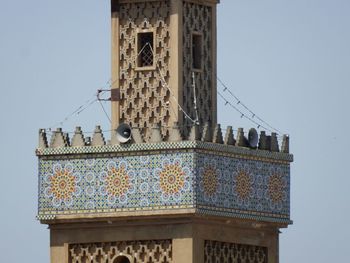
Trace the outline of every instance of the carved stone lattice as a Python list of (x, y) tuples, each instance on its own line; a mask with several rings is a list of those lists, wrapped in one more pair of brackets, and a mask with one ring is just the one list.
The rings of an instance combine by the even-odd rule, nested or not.
[(213, 241), (205, 241), (205, 258), (204, 262), (207, 263), (267, 263), (268, 258), (267, 253), (267, 248), (263, 247), (254, 246), (238, 244), (221, 242)]
[(101, 243), (79, 244), (73, 244), (69, 246), (69, 263), (85, 263), (89, 262), (100, 263), (113, 263), (115, 259), (122, 255), (128, 258), (131, 263), (141, 262), (146, 263), (172, 263), (172, 245), (171, 240), (159, 240), (153, 241), (140, 241), (118, 242)]
[[(190, 115), (192, 119), (196, 118), (193, 104), (194, 100), (194, 92), (192, 86), (193, 81), (192, 78), (192, 58), (191, 54), (192, 44), (192, 33), (198, 33), (202, 35), (202, 52), (201, 56), (202, 62), (202, 70), (195, 73), (196, 93), (199, 121), (202, 127), (207, 122), (211, 123), (213, 120), (212, 116), (213, 112), (212, 105), (212, 75), (213, 71), (212, 66), (212, 8), (209, 6), (201, 5), (193, 3), (184, 2), (183, 21), (183, 48), (184, 46), (183, 59), (184, 63), (183, 70), (183, 86), (184, 90), (183, 95), (183, 102), (184, 110)], [(185, 127), (184, 131), (186, 135), (189, 133), (190, 127), (192, 125), (191, 121), (187, 119), (183, 115), (183, 122)]]
[[(171, 94), (162, 84), (162, 80), (169, 84), (170, 73), (169, 70), (170, 48), (169, 16), (170, 12), (169, 1), (151, 1), (147, 2), (126, 3), (120, 5), (120, 74), (119, 82), (121, 99), (120, 102), (120, 121), (131, 125), (140, 127), (146, 138), (149, 137), (149, 132), (145, 127), (152, 127), (153, 124), (159, 124), (163, 127), (169, 127), (170, 113), (169, 102)], [(143, 69), (138, 68), (137, 62), (141, 47), (137, 48), (138, 33), (147, 31), (154, 33), (154, 45), (152, 49), (154, 53), (153, 65)], [(168, 129), (162, 127), (162, 136), (168, 135)], [(151, 48), (147, 46), (147, 51)]]

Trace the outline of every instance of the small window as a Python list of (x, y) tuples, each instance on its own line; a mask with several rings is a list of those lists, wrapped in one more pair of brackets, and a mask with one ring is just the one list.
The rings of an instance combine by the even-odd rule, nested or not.
[(139, 68), (152, 67), (154, 66), (154, 57), (153, 53), (154, 49), (154, 36), (153, 32), (140, 32), (139, 34), (138, 32), (137, 47), (137, 55), (138, 53), (137, 62), (137, 67)]
[(192, 36), (192, 68), (195, 70), (202, 70), (202, 35), (198, 33), (193, 33)]

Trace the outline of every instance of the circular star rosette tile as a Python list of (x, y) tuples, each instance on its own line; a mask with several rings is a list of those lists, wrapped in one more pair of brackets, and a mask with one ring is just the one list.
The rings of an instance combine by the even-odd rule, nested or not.
[(99, 178), (101, 181), (100, 194), (107, 197), (107, 202), (111, 207), (116, 207), (127, 204), (128, 200), (128, 195), (133, 193), (135, 190), (135, 175), (134, 171), (128, 168), (128, 163), (125, 161), (109, 161), (107, 164), (106, 170), (100, 173)]
[(217, 168), (217, 163), (215, 159), (209, 159), (205, 158), (203, 161), (203, 165), (199, 168), (199, 187), (205, 201), (210, 203), (211, 204), (216, 204), (217, 200), (218, 200), (218, 196), (222, 191), (222, 186), (220, 181), (221, 179), (221, 170)]
[(277, 167), (271, 167), (269, 170), (269, 174), (265, 179), (266, 188), (265, 193), (265, 197), (266, 199), (269, 203), (270, 208), (275, 211), (280, 212), (283, 208), (283, 204), (287, 202), (288, 196), (288, 180), (286, 176), (285, 177), (281, 169)]
[(254, 185), (255, 179), (253, 171), (253, 167), (252, 164), (242, 163), (238, 163), (235, 168), (233, 175), (233, 186), (232, 191), (235, 198), (235, 201), (239, 207), (249, 208), (255, 195)]
[(189, 179), (190, 171), (188, 167), (184, 166), (181, 159), (176, 159), (172, 160), (167, 158), (161, 162), (161, 168), (156, 168), (154, 174), (156, 178), (156, 181), (153, 186), (153, 191), (160, 193), (160, 198), (162, 203), (169, 204), (177, 203), (181, 202), (183, 194), (190, 190), (190, 186)]
[(80, 173), (74, 172), (74, 165), (68, 162), (64, 165), (59, 163), (54, 164), (52, 168), (52, 173), (46, 175), (44, 179), (47, 186), (45, 187), (44, 192), (45, 197), (50, 199), (54, 207), (62, 209), (69, 208), (73, 205), (75, 197), (79, 197), (82, 191), (78, 184), (81, 179)]

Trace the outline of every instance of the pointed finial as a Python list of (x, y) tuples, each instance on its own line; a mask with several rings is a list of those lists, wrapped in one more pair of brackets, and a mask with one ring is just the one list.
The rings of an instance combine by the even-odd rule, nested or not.
[(234, 138), (232, 126), (228, 126), (226, 132), (224, 140), (224, 144), (229, 145), (235, 145), (235, 140)]
[(272, 134), (271, 132), (271, 151), (274, 152), (279, 152), (279, 146), (277, 136), (277, 134), (273, 132)]
[(260, 134), (259, 140), (258, 149), (263, 150), (269, 150), (270, 148), (269, 144), (268, 143), (268, 139), (266, 135), (266, 132), (265, 131), (261, 131)]
[(48, 143), (47, 139), (46, 130), (44, 129), (39, 129), (39, 148), (46, 148), (48, 147)]
[(78, 127), (75, 128), (75, 132), (72, 139), (71, 144), (72, 147), (81, 147), (85, 146), (85, 143), (83, 133), (81, 129), (82, 128), (78, 126)]
[(281, 150), (281, 152), (285, 153), (289, 153), (289, 136), (285, 135), (283, 135)]
[(246, 140), (244, 136), (244, 132), (243, 128), (238, 128), (237, 137), (236, 146), (245, 147), (246, 145)]
[(220, 124), (217, 124), (215, 127), (213, 135), (213, 141), (211, 142), (216, 143), (223, 144), (223, 138)]
[(204, 125), (201, 141), (207, 142), (211, 142), (212, 141), (211, 138), (211, 131), (209, 123), (208, 122)]
[(65, 147), (67, 146), (66, 139), (65, 140), (64, 135), (61, 128), (57, 128), (57, 129), (53, 134), (51, 138), (50, 147), (55, 148), (61, 147)]
[(282, 143), (281, 148), (281, 152), (285, 153), (289, 153), (289, 143), (290, 139), (288, 135), (283, 135)]
[(105, 145), (105, 140), (101, 129), (100, 126), (96, 126), (93, 136), (91, 144), (91, 146), (101, 146)]

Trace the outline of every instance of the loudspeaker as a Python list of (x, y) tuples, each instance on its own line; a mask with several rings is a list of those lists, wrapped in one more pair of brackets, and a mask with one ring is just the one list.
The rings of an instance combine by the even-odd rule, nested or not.
[(127, 124), (123, 123), (119, 125), (116, 131), (116, 137), (119, 142), (124, 144), (131, 140), (132, 135), (131, 134), (131, 127)]
[(258, 134), (256, 130), (257, 129), (252, 128), (249, 130), (248, 137), (248, 142), (250, 147), (252, 148), (256, 148), (258, 143)]

